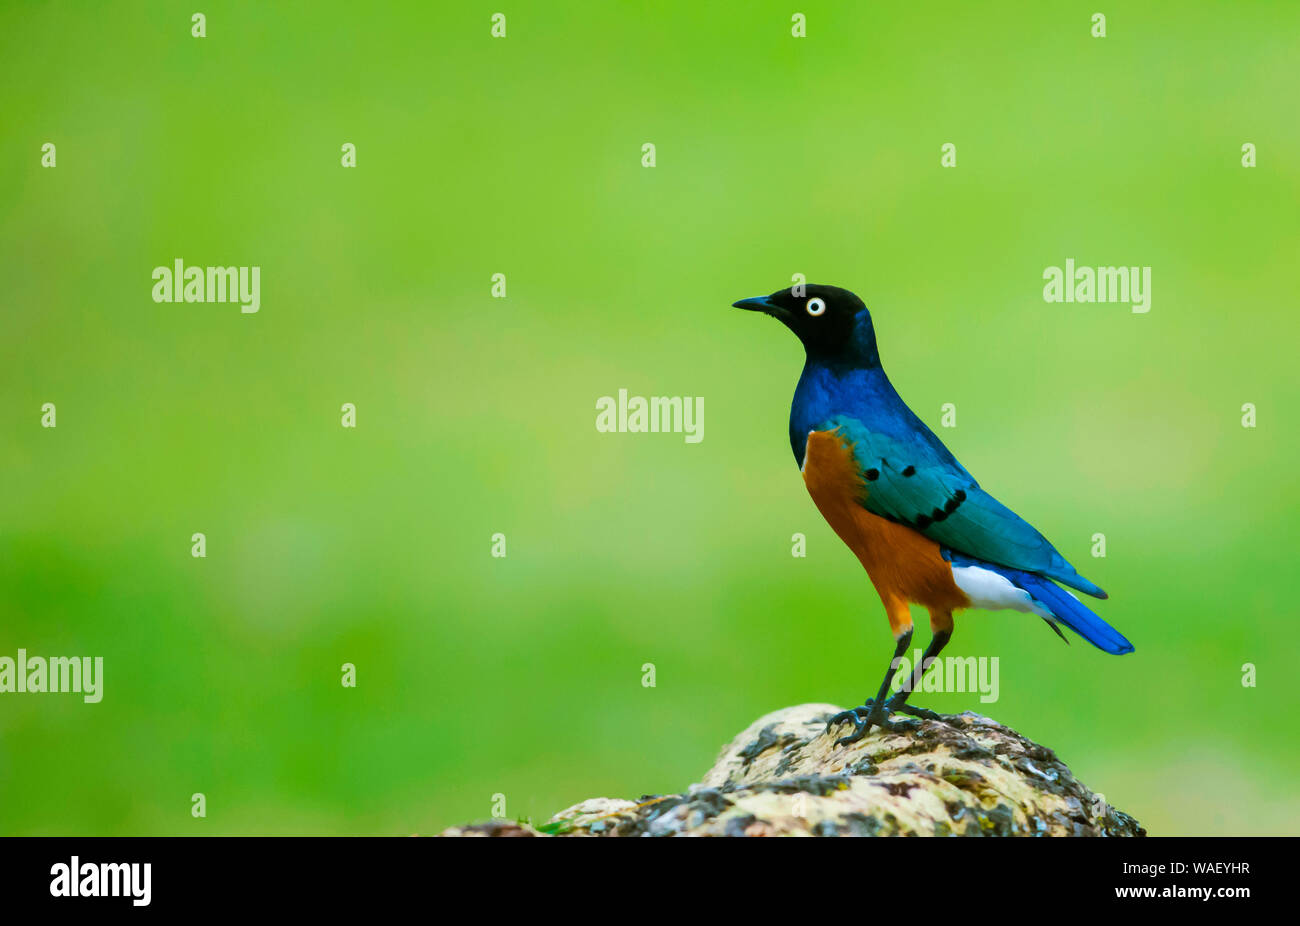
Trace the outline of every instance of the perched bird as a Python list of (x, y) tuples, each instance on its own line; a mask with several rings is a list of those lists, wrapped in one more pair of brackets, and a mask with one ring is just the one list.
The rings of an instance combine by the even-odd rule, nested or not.
[[(954, 612), (962, 608), (1013, 609), (1041, 616), (1061, 638), (1060, 623), (1108, 654), (1132, 653), (1133, 645), (1056, 582), (1100, 599), (1108, 597), (1102, 589), (1080, 575), (1037, 530), (987, 493), (900, 398), (881, 366), (871, 314), (855, 293), (834, 286), (806, 285), (736, 302), (733, 306), (770, 315), (788, 327), (802, 342), (807, 357), (793, 397), (789, 425), (790, 445), (812, 499), (831, 527), (860, 560), (881, 599), (896, 641), (896, 651), (875, 699), (833, 717), (827, 727), (852, 722), (855, 729), (837, 743), (857, 742), (875, 725), (885, 727), (892, 712), (935, 718), (935, 713), (907, 705), (906, 700), (952, 635)], [(908, 604), (917, 604), (929, 610), (932, 638), (913, 674), (887, 703), (884, 696), (914, 633)]]

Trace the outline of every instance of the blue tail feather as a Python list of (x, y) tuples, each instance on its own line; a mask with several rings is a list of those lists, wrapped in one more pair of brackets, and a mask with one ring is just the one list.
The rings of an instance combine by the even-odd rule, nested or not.
[(1113, 654), (1123, 654), (1135, 651), (1133, 645), (1120, 633), (1108, 624), (1076, 598), (1049, 580), (1035, 575), (1014, 570), (999, 569), (1014, 583), (1028, 592), (1051, 612), (1058, 621), (1101, 650)]
[(1134, 647), (1124, 636), (1094, 613), (1077, 598), (1046, 577), (968, 557), (945, 548), (942, 555), (955, 566), (975, 566), (998, 573), (1026, 592), (1041, 606), (1052, 613), (1053, 618), (1101, 650), (1113, 654), (1126, 654), (1134, 651)]

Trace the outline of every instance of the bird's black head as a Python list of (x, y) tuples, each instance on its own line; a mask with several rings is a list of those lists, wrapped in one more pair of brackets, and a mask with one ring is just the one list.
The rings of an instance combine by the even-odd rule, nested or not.
[(738, 308), (762, 312), (780, 320), (801, 340), (810, 359), (864, 366), (878, 363), (874, 331), (869, 311), (859, 297), (845, 289), (828, 285), (805, 284), (778, 291), (767, 296), (744, 299), (732, 304)]

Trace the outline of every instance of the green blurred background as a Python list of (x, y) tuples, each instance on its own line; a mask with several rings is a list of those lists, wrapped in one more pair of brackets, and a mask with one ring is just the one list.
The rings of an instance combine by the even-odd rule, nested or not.
[[(1083, 780), (1156, 833), (1294, 833), (1299, 818), (1295, 582), (1298, 213), (1300, 8), (1291, 3), (1111, 4), (1104, 40), (1089, 35), (1096, 4), (558, 3), (383, 4), (210, 2), (194, 3), (6, 3), (0, 13), (0, 305), (0, 655), (103, 655), (104, 701), (92, 706), (73, 695), (0, 695), (0, 832), (12, 834), (424, 833), (489, 815), (498, 792), (509, 816), (540, 820), (581, 798), (677, 791), (706, 771), (721, 745), (762, 713), (806, 700), (856, 704), (874, 687), (892, 641), (875, 591), (807, 498), (787, 445), (786, 417), (802, 354), (789, 332), (728, 305), (790, 284), (792, 273), (856, 289), (873, 309), (885, 365), (903, 396), (986, 487), (1036, 525), (1112, 598), (1098, 609), (1137, 645), (1127, 658), (1060, 643), (1035, 618), (1012, 612), (961, 617), (949, 654), (1001, 657), (1001, 701), (929, 694), (923, 703), (944, 710), (979, 709), (1056, 749)], [(1065, 262), (1153, 266), (1152, 309), (1044, 303), (1042, 270)], [(151, 270), (179, 257), (188, 263), (262, 266), (262, 306), (153, 303)], [(705, 439), (596, 432), (595, 399), (618, 392), (705, 397)], [(57, 429), (39, 427), (41, 403), (57, 403)], [(358, 428), (340, 428), (341, 403), (357, 404)], [(807, 14), (808, 38), (790, 38), (793, 11)], [(207, 559), (190, 557), (192, 532), (207, 533)], [(190, 817), (191, 793), (207, 794), (207, 819)], [(507, 39), (488, 36), (495, 11), (507, 13)], [(944, 402), (956, 403), (958, 428), (938, 427)], [(489, 297), (495, 272), (508, 275), (508, 299)], [(42, 143), (57, 144), (57, 168), (39, 167)], [(808, 558), (791, 557), (792, 533), (808, 534)], [(194, 10), (207, 14), (207, 38), (190, 37)], [(1258, 168), (1241, 167), (1242, 143), (1258, 146)], [(357, 665), (358, 688), (340, 686), (342, 663)], [(943, 143), (957, 145), (958, 167), (940, 168)], [(358, 167), (340, 167), (342, 143), (356, 144)], [(1108, 557), (1090, 557), (1093, 533), (1106, 533)], [(1244, 402), (1257, 404), (1258, 428), (1241, 427)], [(642, 143), (657, 144), (657, 167), (641, 167)], [(489, 556), (496, 531), (507, 535), (507, 558)], [(1258, 688), (1242, 687), (1242, 664), (1257, 665)]]

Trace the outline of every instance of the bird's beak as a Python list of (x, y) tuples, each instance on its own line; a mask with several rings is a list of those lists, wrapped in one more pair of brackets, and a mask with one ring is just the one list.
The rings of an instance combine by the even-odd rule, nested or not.
[(781, 319), (785, 313), (779, 306), (772, 302), (770, 297), (765, 296), (743, 299), (734, 303), (733, 307), (751, 311), (759, 311)]

